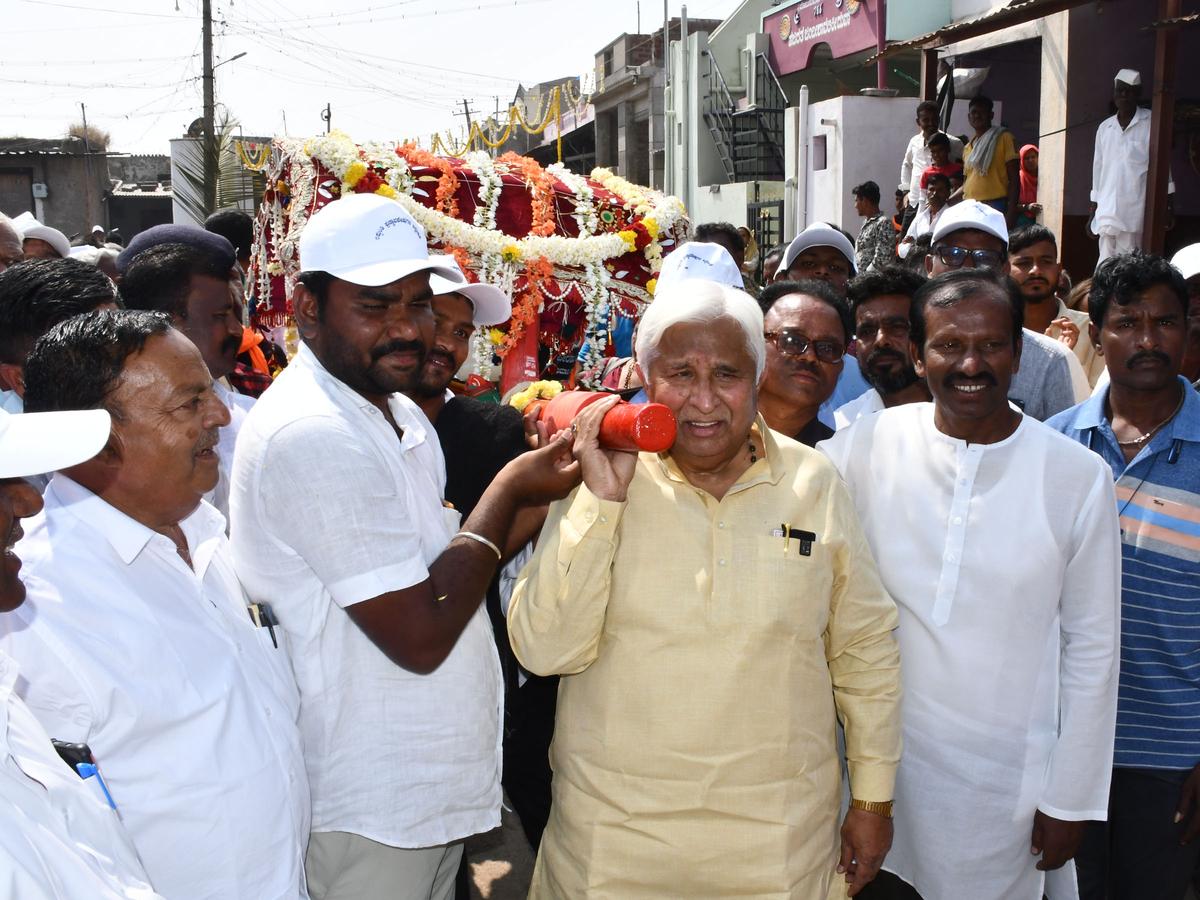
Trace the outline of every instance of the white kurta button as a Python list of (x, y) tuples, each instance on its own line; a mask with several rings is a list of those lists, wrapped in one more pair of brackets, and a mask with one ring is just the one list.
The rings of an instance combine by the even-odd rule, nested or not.
[(726, 564), (726, 560), (722, 558), (718, 562), (719, 566), (725, 566)]
[(725, 524), (723, 521), (719, 521), (721, 522), (718, 522), (718, 527), (719, 529), (723, 529), (725, 528)]
[(953, 524), (958, 525), (962, 524), (963, 520), (961, 516), (956, 516), (953, 520)]

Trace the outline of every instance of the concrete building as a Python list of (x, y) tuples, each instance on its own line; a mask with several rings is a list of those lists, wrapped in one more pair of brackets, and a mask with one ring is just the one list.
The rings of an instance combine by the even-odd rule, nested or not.
[(72, 138), (52, 139), (2, 138), (0, 142), (0, 210), (12, 218), (28, 210), (39, 220), (64, 232), (69, 237), (86, 237), (94, 224), (108, 227), (105, 197), (110, 187), (105, 153), (101, 151), (88, 152), (82, 140)]
[[(1169, 38), (1179, 45), (1161, 94), (1179, 97), (1166, 141), (1176, 185), (1176, 227), (1166, 234), (1166, 251), (1199, 239), (1200, 107), (1194, 89), (1200, 78), (1200, 30), (1183, 27), (1195, 22), (1197, 2), (1180, 0), (886, 0), (804, 0), (776, 5), (769, 0), (746, 0), (718, 28), (672, 44), (666, 119), (668, 131), (666, 190), (683, 198), (694, 222), (725, 220), (752, 227), (762, 248), (786, 240), (811, 221), (829, 220), (856, 234), (859, 225), (848, 190), (868, 178), (880, 184), (886, 208), (898, 179), (905, 145), (915, 131), (914, 114), (918, 99), (938, 97), (938, 74), (976, 68), (976, 89), (997, 101), (997, 121), (1013, 131), (1017, 144), (1034, 143), (1041, 148), (1040, 199), (1045, 223), (1059, 235), (1068, 268), (1080, 278), (1094, 267), (1097, 245), (1085, 232), (1095, 126), (1109, 114), (1113, 74), (1123, 66), (1142, 71), (1144, 101), (1153, 93), (1157, 46)], [(967, 135), (964, 99), (942, 98), (950, 132)], [(1172, 10), (1193, 14), (1171, 28), (1152, 27)]]
[[(663, 34), (665, 29), (669, 41), (678, 41), (682, 31), (681, 19), (670, 19), (666, 26), (648, 34), (623, 34), (601, 49), (595, 56), (597, 88), (591, 99), (595, 112), (596, 164), (610, 169), (632, 182), (661, 190), (664, 186), (665, 144), (664, 94), (666, 83)], [(687, 21), (688, 35), (710, 31), (720, 26), (720, 20), (698, 19)]]
[(136, 234), (153, 226), (172, 222), (173, 197), (170, 174), (170, 156), (163, 154), (110, 154), (106, 158), (111, 187), (107, 197), (108, 229), (118, 229), (126, 243)]

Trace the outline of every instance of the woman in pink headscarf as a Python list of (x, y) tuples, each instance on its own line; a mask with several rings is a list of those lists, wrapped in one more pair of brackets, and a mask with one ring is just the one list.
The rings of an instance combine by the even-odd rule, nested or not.
[(1027, 143), (1019, 150), (1020, 166), (1019, 172), (1020, 176), (1019, 210), (1016, 226), (1022, 227), (1036, 223), (1037, 216), (1041, 213), (1042, 207), (1037, 201), (1038, 164), (1039, 152), (1037, 146)]

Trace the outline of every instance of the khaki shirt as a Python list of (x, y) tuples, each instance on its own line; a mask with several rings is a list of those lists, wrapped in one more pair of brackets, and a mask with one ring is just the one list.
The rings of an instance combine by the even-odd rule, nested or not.
[[(517, 582), (508, 619), (512, 646), (524, 666), (539, 674), (562, 674), (553, 747), (553, 806), (529, 894), (532, 898), (795, 897), (845, 896), (844, 877), (836, 874), (841, 777), (836, 738), (838, 716), (844, 720), (851, 790), (861, 800), (891, 800), (899, 752), (899, 658), (893, 634), (898, 615), (880, 580), (847, 491), (823, 455), (768, 430), (758, 419), (766, 452), (719, 501), (686, 481), (671, 458), (642, 453), (625, 503), (598, 500), (585, 486), (552, 506), (534, 557)], [(778, 534), (784, 524), (814, 535), (810, 547)]]

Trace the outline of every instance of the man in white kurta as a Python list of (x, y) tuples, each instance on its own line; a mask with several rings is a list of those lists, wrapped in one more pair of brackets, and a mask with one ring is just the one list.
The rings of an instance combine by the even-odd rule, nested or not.
[(820, 446), (844, 475), (885, 586), (898, 605), (904, 696), (902, 719), (904, 750), (896, 785), (894, 845), (883, 867), (915, 886), (925, 900), (1035, 900), (1076, 896), (1073, 864), (1045, 874), (1031, 851), (1036, 811), (1065, 825), (1106, 817), (1117, 680), (1119, 549), (1113, 492), (1103, 466), (1033, 418), (1012, 412), (1008, 435), (993, 442), (969, 442), (942, 432), (934, 408), (962, 383), (1003, 382), (999, 371), (979, 372), (974, 358), (964, 371), (944, 376), (924, 367), (935, 402), (904, 405), (863, 418)]
[[(1090, 197), (1093, 215), (1091, 230), (1099, 239), (1099, 263), (1110, 256), (1136, 249), (1141, 244), (1147, 193), (1151, 116), (1150, 110), (1138, 106), (1141, 84), (1140, 73), (1131, 69), (1121, 69), (1114, 80), (1114, 103), (1118, 111), (1098, 126), (1095, 140), (1092, 187)], [(1174, 193), (1174, 183), (1168, 179), (1168, 193)]]

